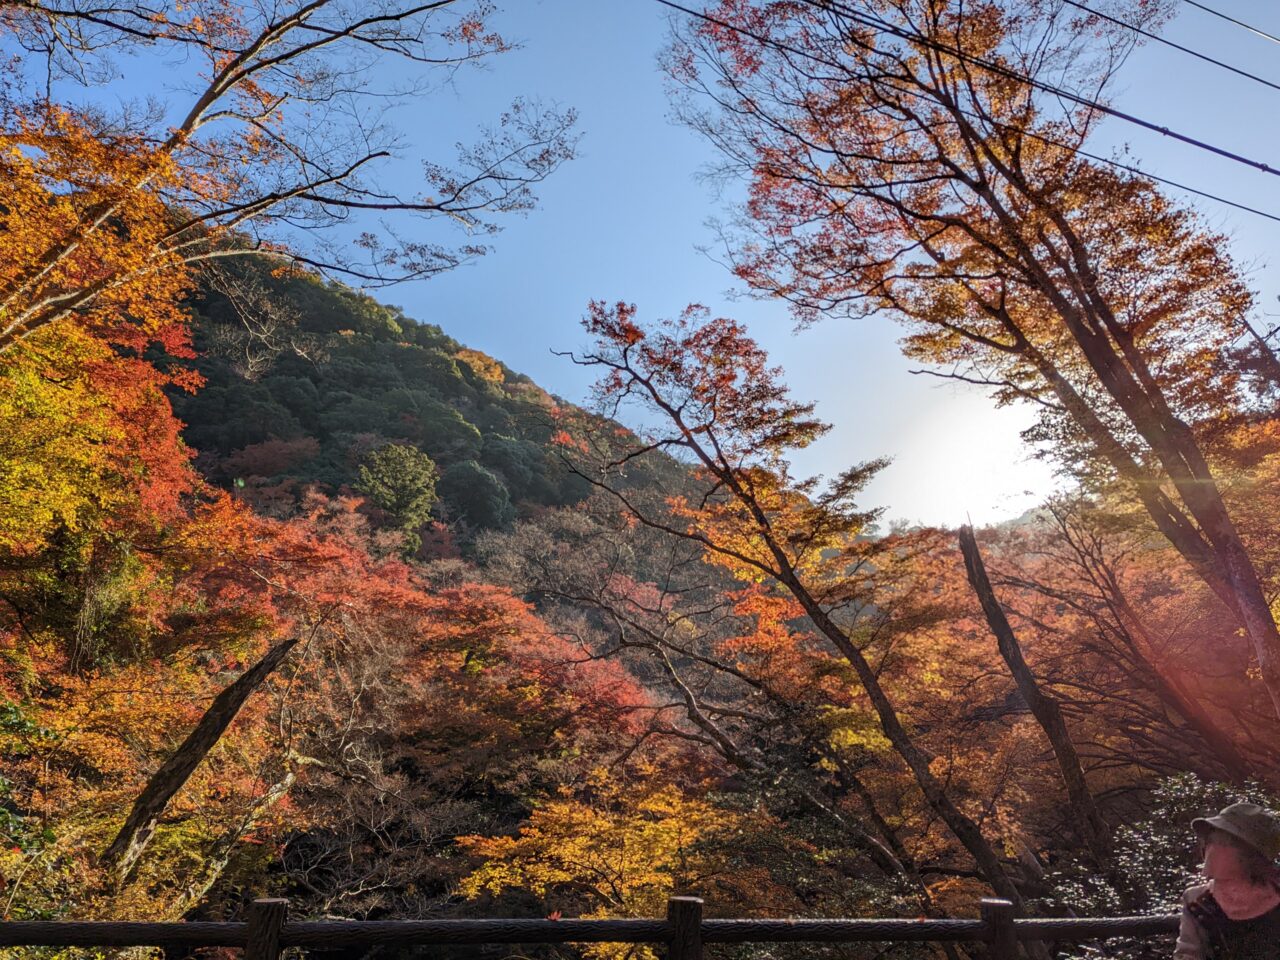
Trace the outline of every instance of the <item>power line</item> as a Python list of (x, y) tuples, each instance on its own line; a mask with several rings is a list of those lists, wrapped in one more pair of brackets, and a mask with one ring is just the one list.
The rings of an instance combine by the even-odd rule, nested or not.
[[(1150, 173), (1139, 168), (1068, 145), (1025, 129), (992, 121), (1036, 141), (1151, 180), (1273, 221), (1280, 222), (1280, 216), (1272, 213), (1231, 200), (1201, 189)], [(735, 32), (769, 46), (835, 69), (844, 69), (839, 63), (764, 36), (701, 11), (691, 9), (671, 0), (656, 0), (656, 2), (690, 16)], [(960, 112), (974, 119), (991, 119), (979, 117), (956, 106)]]
[(1062, 0), (1067, 4), (1093, 16), (1125, 28), (1143, 37), (1154, 41), (1274, 89), (1280, 92), (1280, 84), (1269, 80), (1163, 37), (1144, 28), (1094, 9), (1076, 0)]
[(1188, 185), (1147, 172), (1138, 167), (1088, 152), (1077, 147), (1072, 147), (1018, 127), (1018, 132), (1022, 135), (1050, 146), (1073, 152), (1090, 160), (1108, 165), (1142, 177), (1189, 193), (1213, 200), (1217, 202), (1280, 223), (1280, 216), (1272, 213), (1249, 206)]
[(1241, 27), (1258, 36), (1275, 43), (1280, 43), (1280, 38), (1248, 24), (1244, 22), (1194, 0), (1184, 0), (1187, 4)]
[(982, 57), (977, 57), (923, 35), (907, 32), (880, 18), (867, 16), (827, 0), (804, 0), (817, 8), (840, 13), (862, 25), (932, 49), (994, 73), (1062, 98), (1079, 105), (1111, 116), (1272, 175), (1280, 177), (1280, 170), (1264, 162), (1252, 159), (1118, 109), (1095, 101), (1058, 86), (1025, 75)]

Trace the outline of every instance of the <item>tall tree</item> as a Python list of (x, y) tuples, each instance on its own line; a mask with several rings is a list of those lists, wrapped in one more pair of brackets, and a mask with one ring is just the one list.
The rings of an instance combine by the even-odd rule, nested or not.
[[(1225, 251), (1225, 242), (1140, 175), (1090, 159), (1081, 150), (1102, 115), (1093, 107), (1132, 43), (1130, 31), (1060, 4), (964, 4), (951, 0), (807, 0), (803, 3), (725, 0), (677, 39), (670, 60), (672, 76), (691, 93), (684, 114), (724, 150), (726, 169), (751, 179), (751, 192), (738, 227), (725, 234), (737, 274), (759, 294), (787, 299), (801, 319), (890, 313), (908, 324), (907, 352), (952, 367), (955, 377), (991, 385), (1001, 402), (1029, 401), (1043, 414), (1035, 436), (1052, 441), (1066, 464), (1090, 479), (1121, 483), (1138, 498), (1156, 526), (1228, 607), (1246, 632), (1274, 707), (1280, 713), (1280, 636), (1256, 567), (1226, 504), (1208, 452), (1223, 414), (1236, 410), (1240, 393), (1227, 349), (1245, 334), (1252, 296)], [(1124, 1), (1106, 5), (1118, 20), (1154, 27), (1167, 13), (1168, 4)]]
[(1099, 811), (1085, 776), (1079, 755), (1058, 703), (1044, 691), (1025, 659), (1019, 642), (992, 587), (972, 528), (964, 525), (959, 532), (959, 541), (969, 582), (978, 600), (999, 649), (1021, 696), (1028, 705), (1051, 745), (1074, 813), (1074, 819), (1095, 862), (1101, 869), (1106, 869), (1110, 859), (1108, 847), (1108, 828)]
[[(877, 718), (880, 731), (909, 770), (926, 803), (972, 857), (984, 879), (1001, 895), (1021, 905), (1022, 893), (976, 820), (962, 808), (933, 767), (934, 757), (921, 745), (860, 641), (860, 614), (877, 602), (891, 608), (890, 597), (865, 594), (869, 568), (891, 562), (892, 547), (877, 547), (874, 559), (861, 537), (876, 514), (857, 509), (853, 499), (880, 464), (853, 467), (821, 492), (813, 481), (796, 483), (788, 474), (786, 455), (820, 437), (828, 428), (813, 417), (813, 406), (792, 400), (766, 355), (735, 320), (710, 318), (702, 307), (690, 307), (677, 319), (646, 329), (636, 322), (634, 306), (593, 303), (585, 323), (597, 343), (577, 361), (600, 371), (597, 392), (604, 409), (610, 413), (633, 401), (656, 421), (648, 437), (634, 446), (603, 436), (603, 463), (581, 472), (614, 498), (636, 522), (703, 546), (710, 560), (748, 578), (762, 580), (789, 594), (813, 628), (847, 663)], [(628, 491), (625, 476), (629, 465), (656, 454), (672, 454), (686, 459), (694, 473), (694, 489), (657, 506)]]
[[(283, 4), (202, 0), (169, 10), (128, 3), (103, 10), (75, 2), (41, 1), (0, 5), (0, 27), (22, 53), (0, 79), (0, 231), (7, 252), (0, 270), (0, 351), (44, 327), (72, 317), (136, 338), (176, 317), (178, 296), (196, 265), (233, 256), (262, 253), (284, 264), (310, 264), (373, 284), (431, 275), (486, 251), (484, 243), (469, 242), (457, 249), (435, 243), (345, 233), (343, 226), (355, 214), (439, 217), (459, 222), (473, 235), (495, 230), (491, 215), (528, 210), (534, 202), (532, 188), (572, 153), (572, 113), (541, 109), (519, 101), (451, 166), (424, 160), (425, 193), (405, 196), (379, 184), (370, 174), (397, 149), (395, 134), (380, 116), (392, 102), (423, 94), (434, 75), (506, 50), (507, 43), (487, 26), (488, 4), (463, 0), (404, 3), (393, 0), (296, 0)], [(163, 111), (126, 111), (116, 115), (68, 106), (57, 98), (70, 85), (94, 83), (116, 54), (187, 68), (194, 91), (188, 101), (166, 104)], [(417, 67), (407, 89), (377, 68), (390, 58)]]

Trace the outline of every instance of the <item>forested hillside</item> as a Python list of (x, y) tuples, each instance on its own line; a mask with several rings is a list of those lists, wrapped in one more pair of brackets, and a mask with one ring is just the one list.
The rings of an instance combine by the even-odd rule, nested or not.
[[(430, 459), (415, 468), (432, 474), (436, 495), (433, 514), (443, 522), (462, 521), (471, 529), (507, 528), (519, 511), (574, 503), (587, 493), (587, 483), (567, 472), (549, 441), (558, 428), (559, 403), (526, 377), (445, 334), (439, 326), (415, 321), (365, 295), (306, 274), (276, 279), (265, 264), (252, 264), (220, 279), (219, 289), (206, 289), (195, 302), (197, 363), (206, 385), (195, 394), (176, 394), (176, 413), (185, 422), (184, 439), (200, 454), (199, 465), (210, 480), (235, 488), (261, 510), (286, 509), (309, 484), (335, 490), (360, 486), (362, 466), (368, 479), (371, 456), (388, 444), (414, 447)], [(252, 311), (248, 323), (237, 307)], [(407, 517), (385, 518), (403, 525)]]

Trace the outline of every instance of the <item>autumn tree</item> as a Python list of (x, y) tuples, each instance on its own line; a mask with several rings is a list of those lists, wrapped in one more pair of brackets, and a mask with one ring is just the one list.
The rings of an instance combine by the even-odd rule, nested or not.
[[(796, 811), (773, 807), (770, 795), (744, 791), (738, 777), (729, 780), (696, 760), (696, 745), (669, 741), (660, 748), (634, 752), (626, 760), (594, 769), (533, 809), (527, 821), (509, 835), (463, 837), (459, 845), (467, 853), (481, 858), (456, 887), (484, 911), (506, 900), (544, 911), (551, 917), (661, 916), (668, 896), (692, 893), (706, 897), (711, 914), (740, 917), (790, 915), (844, 917), (859, 909), (883, 912), (899, 904), (859, 872), (860, 859), (848, 857), (840, 832), (825, 831)], [(637, 954), (634, 945), (593, 945), (587, 949), (592, 957), (622, 957)], [(815, 947), (810, 943), (782, 953), (783, 957), (813, 956)], [(931, 947), (921, 947), (919, 956), (934, 955)], [(849, 955), (847, 944), (831, 954)]]
[[(475, 144), (462, 148), (456, 165), (424, 160), (422, 195), (399, 195), (378, 183), (372, 172), (398, 148), (395, 134), (368, 109), (422, 94), (436, 72), (451, 71), (507, 49), (507, 43), (486, 24), (489, 5), (458, 0), (418, 4), (316, 0), (278, 5), (210, 0), (167, 11), (130, 3), (104, 12), (76, 3), (9, 3), (0, 8), (0, 25), (18, 56), (0, 86), (0, 230), (9, 251), (0, 274), (0, 351), (50, 325), (71, 317), (133, 345), (179, 318), (178, 301), (199, 264), (250, 254), (273, 257), (279, 265), (312, 265), (373, 285), (438, 273), (487, 250), (481, 241), (459, 246), (396, 238), (392, 232), (353, 234), (344, 225), (356, 214), (441, 218), (461, 223), (472, 236), (494, 232), (493, 215), (528, 210), (534, 203), (532, 188), (572, 153), (572, 114), (518, 102)], [(67, 106), (77, 84), (93, 84), (115, 56), (183, 63), (194, 90), (188, 101), (167, 104), (164, 112), (128, 110), (116, 114)], [(415, 72), (407, 87), (381, 83), (379, 69), (388, 60), (403, 60)]]
[(965, 564), (967, 577), (1018, 691), (1039, 724), (1050, 743), (1072, 808), (1073, 817), (1096, 864), (1105, 869), (1110, 862), (1109, 831), (1088, 784), (1075, 742), (1066, 724), (1061, 706), (1053, 696), (1046, 693), (1025, 658), (1022, 647), (992, 586), (972, 527), (965, 526), (960, 529), (959, 541)]
[[(64, 336), (34, 338), (0, 357), (0, 501), (0, 553), (11, 557), (38, 553), (61, 536), (86, 545), (92, 530), (124, 524), (148, 515), (172, 519), (179, 511), (182, 498), (194, 489), (196, 479), (164, 392), (168, 387), (188, 387), (199, 380), (181, 367), (160, 368), (136, 356), (118, 355), (108, 343), (80, 329), (68, 329)], [(171, 349), (181, 354), (190, 352), (183, 331), (172, 330)]]
[(647, 696), (623, 669), (602, 661), (579, 662), (573, 643), (543, 622), (509, 591), (473, 581), (418, 594), (420, 616), (413, 631), (381, 631), (361, 637), (359, 657), (333, 647), (322, 648), (301, 668), (307, 682), (295, 684), (287, 706), (292, 751), (302, 775), (292, 800), (313, 828), (285, 837), (280, 860), (282, 879), (308, 909), (339, 916), (420, 915), (447, 902), (453, 886), (475, 862), (452, 845), (457, 835), (513, 830), (532, 798), (555, 796), (585, 775), (597, 757), (610, 756), (615, 742), (632, 735), (634, 712), (647, 708)]
[[(1020, 888), (973, 816), (956, 800), (936, 771), (935, 759), (904, 719), (900, 705), (873, 662), (867, 641), (902, 634), (887, 628), (898, 612), (908, 631), (923, 605), (909, 586), (903, 594), (868, 592), (870, 572), (894, 547), (861, 539), (876, 514), (857, 509), (854, 498), (879, 465), (853, 467), (821, 490), (815, 480), (797, 482), (789, 475), (786, 454), (815, 440), (827, 427), (812, 416), (812, 407), (792, 399), (759, 346), (732, 319), (711, 319), (701, 307), (691, 307), (679, 318), (647, 329), (636, 322), (633, 306), (593, 303), (584, 322), (596, 345), (576, 361), (599, 370), (598, 398), (604, 411), (612, 415), (627, 402), (637, 403), (657, 424), (632, 446), (614, 432), (597, 437), (599, 459), (578, 468), (638, 523), (704, 547), (708, 559), (746, 579), (766, 582), (790, 597), (811, 628), (847, 664), (885, 739), (909, 773), (930, 811), (944, 823), (997, 893), (1021, 904)], [(628, 490), (624, 475), (633, 463), (659, 455), (682, 457), (693, 473), (695, 488), (672, 496), (664, 510), (649, 509)], [(862, 616), (874, 608), (890, 613), (889, 619)]]
[(871, 861), (867, 866), (885, 876), (884, 888), (919, 898), (922, 909), (931, 906), (900, 831), (890, 827), (856, 771), (874, 762), (880, 740), (866, 735), (876, 722), (847, 692), (845, 671), (816, 638), (793, 626), (803, 615), (795, 603), (759, 585), (741, 583), (718, 565), (704, 563), (703, 547), (618, 520), (608, 499), (596, 498), (573, 510), (548, 514), (508, 534), (484, 536), (479, 545), (486, 573), (536, 598), (546, 617), (581, 636), (588, 656), (616, 660), (654, 692), (656, 702), (641, 728), (644, 739), (673, 741), (758, 786), (775, 816), (793, 821), (804, 815), (823, 823), (845, 845)]
[[(535, 812), (516, 837), (465, 837), (463, 848), (486, 858), (486, 862), (461, 881), (460, 892), (469, 897), (498, 894), (512, 888), (528, 890), (559, 911), (567, 907), (575, 915), (590, 917), (652, 917), (663, 913), (668, 896), (683, 893), (711, 894), (723, 890), (722, 898), (750, 910), (751, 901), (766, 902), (778, 892), (766, 866), (738, 864), (732, 854), (734, 843), (746, 832), (762, 834), (780, 825), (759, 814), (735, 812), (698, 797), (684, 795), (677, 786), (659, 783), (652, 771), (636, 770), (622, 783), (609, 770), (600, 769), (592, 772), (585, 798), (568, 795), (553, 799)], [(586, 948), (585, 955), (597, 958), (636, 956), (653, 960), (652, 948), (600, 943)]]
[(463, 349), (455, 356), (462, 363), (479, 379), (495, 385), (501, 385), (504, 379), (504, 374), (501, 366), (496, 360), (480, 351), (469, 349)]
[(1168, 12), (1166, 3), (1106, 3), (1110, 21), (1062, 5), (962, 4), (946, 0), (761, 2), (716, 4), (676, 39), (669, 62), (687, 118), (724, 151), (725, 171), (750, 180), (750, 197), (725, 241), (737, 275), (759, 294), (788, 300), (803, 323), (821, 316), (893, 315), (907, 324), (906, 352), (949, 369), (952, 376), (991, 386), (1000, 402), (1026, 401), (1042, 414), (1033, 433), (1088, 482), (1121, 484), (1244, 628), (1275, 709), (1280, 712), (1280, 637), (1252, 553), (1224, 499), (1222, 479), (1210, 464), (1220, 423), (1239, 409), (1238, 371), (1229, 351), (1244, 335), (1253, 297), (1225, 251), (1225, 241), (1140, 173), (1090, 158), (1083, 149), (1103, 113), (1096, 107), (1134, 38), (1119, 22), (1155, 27)]

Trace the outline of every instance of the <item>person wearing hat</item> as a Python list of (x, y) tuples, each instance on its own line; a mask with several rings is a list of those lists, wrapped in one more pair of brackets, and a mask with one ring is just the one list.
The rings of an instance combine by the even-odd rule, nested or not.
[(1241, 802), (1226, 807), (1218, 815), (1193, 821), (1203, 857), (1203, 875), (1209, 882), (1190, 887), (1183, 895), (1183, 910), (1174, 954), (1175, 960), (1277, 960), (1280, 956), (1280, 873), (1275, 862), (1280, 855), (1280, 818), (1255, 803)]

